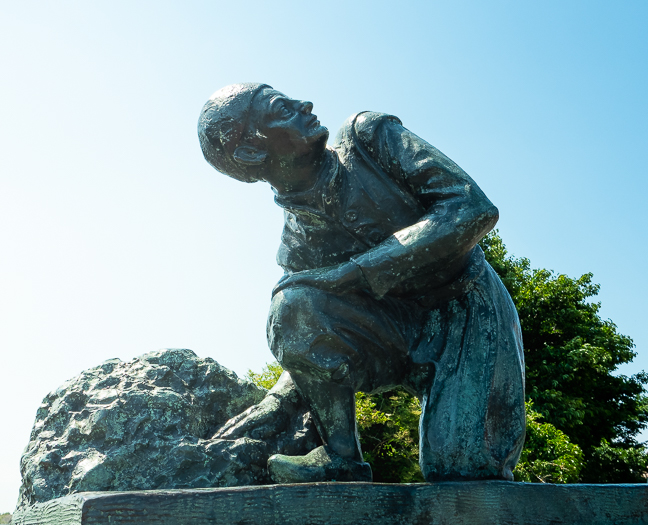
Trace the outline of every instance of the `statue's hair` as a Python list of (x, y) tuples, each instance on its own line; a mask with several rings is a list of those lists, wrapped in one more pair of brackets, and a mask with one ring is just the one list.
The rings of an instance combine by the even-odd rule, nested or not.
[(248, 172), (245, 167), (236, 161), (233, 156), (236, 149), (246, 137), (248, 132), (249, 117), (253, 100), (257, 93), (264, 88), (271, 88), (267, 85), (256, 83), (241, 83), (227, 86), (214, 93), (203, 107), (201, 111), (198, 123), (198, 134), (203, 154), (208, 163), (217, 170), (231, 177), (244, 182), (257, 182), (258, 179)]

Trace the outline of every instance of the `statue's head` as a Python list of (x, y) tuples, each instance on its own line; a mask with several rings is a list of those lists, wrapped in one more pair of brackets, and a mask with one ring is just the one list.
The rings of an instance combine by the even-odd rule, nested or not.
[(207, 161), (220, 172), (243, 182), (256, 182), (283, 167), (298, 163), (300, 158), (308, 158), (316, 151), (325, 149), (328, 132), (311, 112), (313, 103), (289, 98), (265, 84), (244, 83), (227, 86), (214, 93), (202, 109), (198, 124), (198, 133), (203, 153)]

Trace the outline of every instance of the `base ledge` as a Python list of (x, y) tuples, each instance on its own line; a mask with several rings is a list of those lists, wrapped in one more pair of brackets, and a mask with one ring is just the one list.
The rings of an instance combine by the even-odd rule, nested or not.
[(478, 481), (423, 484), (331, 483), (177, 490), (78, 493), (15, 511), (13, 525), (120, 525), (124, 524), (155, 525), (372, 525), (476, 525), (486, 524), (509, 525), (581, 524), (594, 525), (621, 525), (648, 524), (648, 484), (567, 485), (533, 484), (499, 481)]

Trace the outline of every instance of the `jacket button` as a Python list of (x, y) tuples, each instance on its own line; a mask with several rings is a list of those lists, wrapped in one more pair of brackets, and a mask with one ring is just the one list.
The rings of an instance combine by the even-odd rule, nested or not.
[(356, 211), (349, 211), (345, 213), (345, 219), (350, 222), (353, 222), (357, 220), (358, 219), (358, 215)]

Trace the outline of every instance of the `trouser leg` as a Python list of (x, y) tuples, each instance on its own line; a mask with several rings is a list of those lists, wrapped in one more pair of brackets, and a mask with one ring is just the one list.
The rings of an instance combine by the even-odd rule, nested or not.
[(430, 313), (425, 331), (431, 348), (441, 349), (440, 355), (436, 356), (436, 372), (434, 382), (423, 398), (422, 415), (420, 424), (421, 444), (420, 465), (427, 481), (474, 479), (512, 479), (511, 472), (518, 460), (524, 440), (525, 425), (524, 404), (524, 371), (521, 336), (517, 314), (508, 294), (492, 269), (488, 268), (474, 289), (461, 298), (450, 302), (444, 307)]
[(285, 289), (273, 298), (268, 323), (268, 339), (271, 350), (283, 367), (290, 372), (297, 386), (310, 406), (317, 427), (323, 441), (342, 457), (362, 459), (356, 427), (354, 392), (359, 391), (371, 391), (390, 388), (401, 383), (406, 369), (409, 345), (407, 323), (402, 319), (410, 314), (397, 304), (378, 300), (358, 294), (340, 296), (309, 287), (302, 286)]
[(292, 374), (293, 379), (304, 398), (308, 400), (316, 427), (324, 444), (337, 454), (342, 457), (357, 461), (362, 461), (362, 456), (356, 423), (354, 390), (349, 386), (314, 380), (306, 377), (302, 374)]

